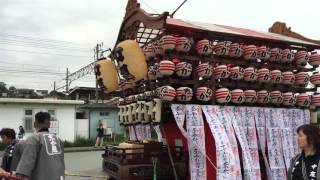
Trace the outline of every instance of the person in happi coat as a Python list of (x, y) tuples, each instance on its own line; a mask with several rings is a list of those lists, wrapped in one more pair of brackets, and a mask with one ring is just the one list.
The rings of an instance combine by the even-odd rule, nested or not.
[(3, 174), (14, 174), (15, 171), (21, 156), (23, 152), (23, 141), (16, 140), (16, 134), (14, 130), (10, 128), (4, 128), (0, 131), (0, 135), (3, 143), (7, 145), (3, 155), (2, 160), (0, 172)]
[(289, 180), (320, 180), (320, 131), (318, 127), (310, 125), (302, 125), (297, 129), (298, 137), (298, 145), (302, 152), (292, 159), (290, 165), (287, 178)]
[(23, 180), (63, 180), (64, 178), (65, 167), (64, 156), (64, 148), (63, 143), (56, 135), (49, 133), (50, 121), (50, 114), (46, 112), (38, 112), (35, 116), (34, 128), (38, 131), (33, 135), (27, 138), (22, 156), (16, 170), (16, 174)]

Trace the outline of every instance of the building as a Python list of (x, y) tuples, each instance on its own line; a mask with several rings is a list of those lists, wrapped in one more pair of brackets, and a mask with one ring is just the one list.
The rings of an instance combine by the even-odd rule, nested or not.
[(99, 124), (102, 123), (105, 129), (107, 134), (111, 133), (116, 134), (122, 134), (124, 133), (124, 129), (120, 125), (118, 119), (118, 113), (119, 111), (116, 104), (117, 100), (117, 98), (108, 101), (104, 103), (100, 103), (86, 104), (79, 106), (79, 109), (77, 114), (78, 118), (77, 117), (78, 120), (85, 119), (89, 118), (89, 128), (88, 126), (89, 132), (89, 138), (95, 138), (97, 134), (96, 130)]
[(74, 141), (76, 137), (77, 133), (77, 129), (76, 112), (77, 106), (85, 103), (83, 101), (75, 100), (65, 100), (43, 99), (29, 99), (7, 98), (0, 98), (0, 127), (3, 128), (3, 127), (14, 128), (18, 133), (18, 128), (21, 124), (23, 126), (26, 132), (26, 137), (34, 132), (33, 126), (34, 116), (37, 112), (41, 111), (45, 111), (50, 113), (52, 117), (51, 122), (51, 126), (50, 131), (57, 134), (62, 140)]

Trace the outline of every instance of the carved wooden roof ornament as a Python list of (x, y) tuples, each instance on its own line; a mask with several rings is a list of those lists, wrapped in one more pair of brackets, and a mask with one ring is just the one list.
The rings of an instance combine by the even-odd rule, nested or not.
[(313, 43), (318, 44), (320, 45), (320, 40), (316, 40), (310, 39), (302, 35), (291, 30), (291, 27), (287, 27), (286, 23), (280, 22), (276, 22), (269, 28), (269, 32), (284, 35), (290, 37), (296, 38), (301, 40), (308, 41)]

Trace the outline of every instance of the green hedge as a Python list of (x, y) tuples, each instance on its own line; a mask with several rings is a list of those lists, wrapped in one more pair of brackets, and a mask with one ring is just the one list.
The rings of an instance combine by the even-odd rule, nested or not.
[(0, 151), (3, 151), (5, 149), (6, 145), (1, 142), (0, 143)]
[(94, 146), (95, 144), (95, 140), (93, 139), (79, 138), (75, 138), (77, 139), (73, 142), (68, 141), (64, 141), (64, 147), (87, 147)]

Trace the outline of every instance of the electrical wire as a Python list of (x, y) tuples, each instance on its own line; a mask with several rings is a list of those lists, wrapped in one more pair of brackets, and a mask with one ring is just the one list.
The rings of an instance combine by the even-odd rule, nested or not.
[(40, 52), (32, 51), (20, 50), (4, 49), (0, 48), (0, 51), (18, 52), (25, 53), (40, 54), (49, 55), (64, 56), (76, 57), (83, 58), (92, 58), (87, 56), (82, 56), (67, 54), (50, 53), (46, 52)]

